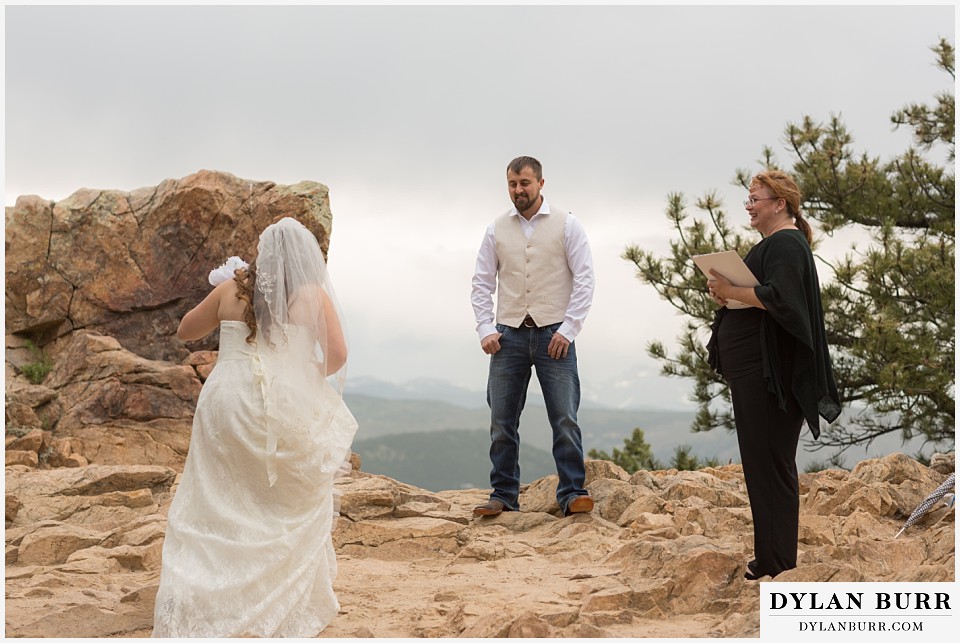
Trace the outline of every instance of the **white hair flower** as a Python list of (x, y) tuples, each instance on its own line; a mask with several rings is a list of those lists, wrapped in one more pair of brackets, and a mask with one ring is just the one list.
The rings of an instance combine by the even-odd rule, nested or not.
[(249, 264), (236, 256), (232, 256), (227, 259), (225, 263), (210, 272), (208, 278), (209, 283), (215, 287), (228, 280), (234, 278), (236, 269), (246, 269)]

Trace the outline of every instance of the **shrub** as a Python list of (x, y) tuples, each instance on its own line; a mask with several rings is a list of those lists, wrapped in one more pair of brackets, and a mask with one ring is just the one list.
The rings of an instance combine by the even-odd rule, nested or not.
[(33, 384), (41, 384), (53, 368), (53, 362), (44, 352), (41, 348), (37, 347), (33, 342), (28, 340), (26, 344), (28, 349), (35, 359), (19, 368), (20, 372)]

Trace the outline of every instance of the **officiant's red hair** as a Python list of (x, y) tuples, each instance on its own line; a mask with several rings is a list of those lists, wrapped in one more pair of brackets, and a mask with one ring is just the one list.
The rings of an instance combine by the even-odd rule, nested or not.
[(749, 186), (751, 190), (757, 188), (765, 188), (769, 191), (771, 196), (784, 200), (789, 214), (795, 219), (795, 224), (800, 231), (804, 233), (808, 243), (812, 245), (812, 230), (808, 222), (802, 218), (801, 209), (802, 196), (796, 181), (788, 174), (779, 170), (767, 170), (754, 176)]

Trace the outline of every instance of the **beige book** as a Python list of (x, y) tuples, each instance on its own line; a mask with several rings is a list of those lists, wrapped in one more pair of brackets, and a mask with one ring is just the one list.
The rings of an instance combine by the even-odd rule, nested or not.
[[(735, 250), (727, 250), (729, 251), (691, 256), (693, 260), (709, 281), (715, 278), (710, 274), (710, 268), (729, 279), (734, 286), (752, 287), (760, 284)], [(730, 309), (739, 309), (751, 307), (747, 304), (733, 299), (728, 299), (726, 307)]]

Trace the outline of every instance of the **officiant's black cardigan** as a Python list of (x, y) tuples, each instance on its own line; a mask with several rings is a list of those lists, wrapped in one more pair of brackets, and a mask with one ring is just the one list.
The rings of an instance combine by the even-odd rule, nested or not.
[[(786, 401), (780, 364), (792, 362), (792, 392), (814, 437), (819, 438), (819, 415), (831, 423), (839, 416), (841, 409), (840, 399), (833, 375), (824, 325), (819, 282), (812, 252), (803, 232), (787, 228), (761, 240), (748, 254), (746, 263), (756, 273), (755, 265), (759, 265), (761, 274), (755, 274), (761, 285), (755, 288), (755, 293), (766, 308), (762, 315), (759, 334), (764, 378), (769, 392), (775, 395), (780, 409), (785, 409)], [(719, 327), (728, 309), (724, 307), (717, 311), (712, 327), (712, 334), (707, 346), (709, 363), (716, 372), (722, 374), (717, 337)], [(793, 360), (786, 359), (781, 353), (782, 346), (794, 345)], [(791, 336), (795, 341), (785, 342)]]

